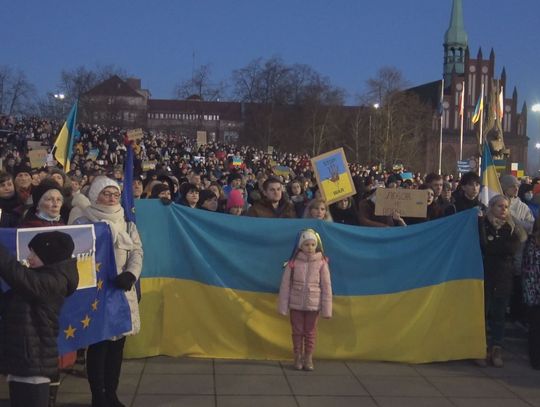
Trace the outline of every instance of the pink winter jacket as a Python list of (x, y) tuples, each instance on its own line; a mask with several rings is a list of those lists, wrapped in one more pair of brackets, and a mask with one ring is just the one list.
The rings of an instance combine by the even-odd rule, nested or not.
[[(309, 255), (299, 252), (293, 261), (289, 262), (284, 271), (279, 292), (278, 311), (281, 315), (286, 315), (289, 309), (309, 311), (321, 311), (322, 317), (329, 318), (332, 316), (332, 291), (330, 275), (328, 264), (322, 253), (316, 253)], [(291, 265), (293, 269), (293, 275), (291, 279)]]

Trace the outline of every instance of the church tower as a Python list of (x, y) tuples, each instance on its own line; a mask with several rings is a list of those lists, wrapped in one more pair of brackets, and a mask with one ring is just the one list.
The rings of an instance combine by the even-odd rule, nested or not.
[(444, 49), (444, 69), (443, 76), (447, 87), (451, 82), (452, 75), (454, 72), (459, 75), (463, 75), (465, 68), (465, 55), (468, 45), (468, 39), (467, 34), (464, 29), (462, 4), (462, 0), (453, 0), (453, 5), (449, 27), (445, 34)]

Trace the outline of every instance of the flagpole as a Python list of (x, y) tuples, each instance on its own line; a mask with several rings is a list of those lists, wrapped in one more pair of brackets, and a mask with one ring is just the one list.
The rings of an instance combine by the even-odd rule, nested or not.
[(443, 106), (444, 98), (444, 77), (441, 81), (441, 87), (440, 108), (440, 125), (439, 146), (439, 155), (438, 174), (441, 175), (442, 173), (442, 158), (443, 136), (443, 118), (444, 110)]
[[(480, 113), (480, 126), (479, 131), (480, 129), (479, 140), (480, 148), (483, 152), (482, 148), (483, 146), (483, 110), (484, 112), (483, 106), (484, 88), (484, 84), (482, 81), (481, 90), (481, 94), (482, 102)], [(482, 174), (481, 171), (482, 155), (480, 155), (479, 160), (479, 176), (483, 175)]]
[[(460, 161), (464, 160), (463, 159), (463, 146), (464, 128), (464, 124), (465, 104), (465, 100), (464, 96), (465, 92), (465, 81), (463, 81), (462, 88), (461, 96), (460, 97), (461, 101), (460, 106), (460, 117), (461, 115), (460, 122), (460, 145), (459, 156)], [(461, 172), (459, 172), (459, 176), (461, 177)]]

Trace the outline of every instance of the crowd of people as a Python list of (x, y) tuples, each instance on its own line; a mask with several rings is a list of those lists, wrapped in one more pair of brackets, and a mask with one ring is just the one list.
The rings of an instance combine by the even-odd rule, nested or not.
[[(328, 205), (319, 190), (309, 155), (260, 150), (254, 147), (212, 142), (200, 145), (193, 139), (157, 132), (146, 133), (142, 139), (128, 141), (125, 129), (82, 124), (78, 126), (80, 135), (74, 146), (70, 172), (65, 174), (50, 155), (46, 164), (33, 169), (28, 157), (29, 142), (38, 142), (50, 150), (60, 124), (38, 119), (19, 119), (0, 117), (0, 195), (0, 227), (35, 227), (97, 222), (107, 220), (113, 231), (118, 269), (117, 287), (126, 291), (133, 316), (133, 334), (138, 330), (137, 298), (133, 287), (142, 270), (142, 247), (135, 225), (125, 220), (119, 198), (125, 181), (123, 168), (127, 142), (131, 143), (135, 154), (132, 190), (135, 199), (158, 199), (165, 205), (175, 203), (199, 210), (225, 213), (230, 215), (272, 218), (310, 218), (356, 226), (375, 227), (403, 227), (452, 215), (467, 209), (477, 208), (479, 215), (479, 233), (485, 272), (485, 307), (489, 338), (486, 359), (478, 360), (479, 365), (503, 366), (504, 328), (509, 305), (512, 318), (528, 324), (531, 365), (540, 370), (540, 220), (538, 216), (540, 201), (540, 181), (526, 177), (520, 180), (509, 174), (500, 177), (503, 194), (494, 197), (484, 205), (480, 200), (481, 179), (475, 172), (465, 173), (459, 178), (448, 175), (414, 173), (404, 178), (402, 166), (383, 171), (379, 165), (351, 163), (349, 167), (356, 190), (356, 195)], [(87, 366), (94, 405), (121, 405), (116, 396), (122, 356), (123, 338), (114, 338), (89, 348)], [(379, 187), (427, 190), (427, 214), (425, 218), (407, 218), (396, 212), (388, 216), (375, 216), (376, 192)], [(311, 352), (308, 359), (302, 359), (297, 339), (295, 345), (295, 365), (312, 367)]]

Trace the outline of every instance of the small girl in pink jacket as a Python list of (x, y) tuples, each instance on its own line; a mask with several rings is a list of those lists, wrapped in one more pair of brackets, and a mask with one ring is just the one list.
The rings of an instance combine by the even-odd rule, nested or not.
[(291, 257), (285, 268), (282, 278), (279, 294), (278, 312), (285, 316), (290, 309), (290, 318), (292, 329), (292, 337), (295, 369), (300, 370), (304, 369), (310, 371), (314, 370), (312, 355), (314, 351), (316, 336), (316, 330), (319, 313), (321, 313), (323, 318), (330, 318), (332, 314), (332, 292), (330, 275), (327, 258), (323, 256), (320, 236), (312, 229), (305, 229), (299, 235), (298, 242)]

